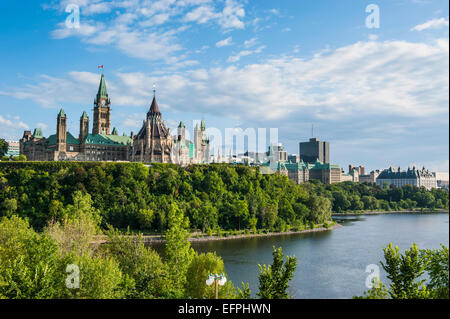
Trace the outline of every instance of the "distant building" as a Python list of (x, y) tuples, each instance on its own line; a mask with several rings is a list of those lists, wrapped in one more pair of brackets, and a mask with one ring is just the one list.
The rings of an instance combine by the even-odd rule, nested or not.
[(275, 144), (273, 144), (269, 146), (268, 155), (267, 157), (269, 165), (272, 170), (277, 170), (279, 161), (280, 162), (287, 162), (288, 158), (288, 154), (286, 150), (285, 152), (283, 145), (279, 143)]
[(351, 164), (349, 166), (348, 172), (349, 170), (349, 174), (351, 174), (352, 171), (355, 170), (357, 171), (359, 175), (365, 175), (365, 167), (360, 165), (361, 166), (356, 167)]
[(436, 177), (437, 187), (440, 188), (450, 189), (449, 188), (449, 173), (447, 172), (437, 172), (435, 173)]
[(309, 179), (317, 179), (321, 181), (325, 184), (330, 184), (337, 183), (341, 182), (342, 175), (340, 166), (336, 164), (324, 163), (319, 162), (321, 161), (317, 161), (314, 165), (309, 171)]
[(17, 141), (7, 141), (8, 145), (8, 150), (5, 156), (12, 157), (12, 156), (16, 157), (20, 155), (20, 143)]
[(147, 162), (168, 163), (172, 163), (172, 153), (173, 141), (170, 132), (170, 128), (166, 127), (162, 119), (162, 116), (154, 93), (153, 99), (149, 110), (140, 130), (133, 139), (131, 154), (131, 160), (135, 162)]
[(411, 170), (409, 167), (407, 171), (401, 171), (400, 167), (391, 167), (382, 171), (379, 175), (376, 181), (376, 185), (382, 186), (386, 183), (388, 186), (393, 185), (397, 187), (401, 187), (405, 185), (410, 185), (420, 187), (424, 187), (429, 190), (433, 188), (437, 188), (436, 176), (435, 173), (428, 171), (423, 167), (420, 171), (414, 167)]
[(370, 174), (363, 175), (359, 175), (359, 182), (362, 183), (368, 183), (375, 184), (377, 178), (381, 172), (380, 170), (373, 170), (375, 171), (371, 171)]
[(330, 163), (330, 143), (325, 141), (320, 141), (316, 138), (310, 138), (309, 142), (303, 142), (299, 143), (299, 149), (300, 159), (307, 163), (313, 164), (317, 161), (326, 164)]
[(177, 136), (173, 137), (173, 141), (172, 156), (174, 163), (178, 164), (183, 166), (192, 163), (195, 155), (195, 147), (193, 142), (186, 140), (185, 135), (185, 125), (181, 121), (178, 127)]
[(200, 126), (197, 123), (194, 129), (194, 135), (195, 157), (195, 163), (201, 163), (205, 164), (209, 163), (210, 159), (210, 142), (209, 138), (206, 134), (206, 128), (205, 123), (202, 119)]
[(288, 155), (288, 162), (293, 163), (299, 163), (300, 161), (300, 156), (296, 154), (290, 154), (292, 155)]
[(316, 179), (320, 180), (323, 184), (329, 184), (338, 183), (342, 181), (342, 176), (341, 169), (339, 165), (327, 163), (322, 163), (317, 160), (314, 164), (306, 163), (301, 160), (299, 163), (292, 163), (278, 162), (278, 172), (289, 177), (289, 179), (299, 184), (306, 182), (312, 179)]

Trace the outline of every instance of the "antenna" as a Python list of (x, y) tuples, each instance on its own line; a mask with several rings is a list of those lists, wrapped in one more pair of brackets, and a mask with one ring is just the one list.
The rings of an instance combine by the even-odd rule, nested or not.
[(157, 84), (153, 83), (153, 93), (154, 97), (153, 95), (154, 98), (156, 94), (156, 85)]
[(313, 139), (314, 135), (314, 124), (312, 124), (311, 132), (311, 136)]

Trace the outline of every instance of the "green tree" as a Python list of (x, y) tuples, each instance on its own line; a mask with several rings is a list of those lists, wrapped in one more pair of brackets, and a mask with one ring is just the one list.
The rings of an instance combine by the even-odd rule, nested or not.
[(395, 249), (391, 243), (383, 249), (384, 253), (385, 262), (381, 262), (383, 269), (388, 273), (387, 277), (392, 281), (389, 293), (393, 299), (410, 299), (427, 298), (429, 294), (424, 284), (425, 280), (421, 278), (426, 268), (425, 257), (420, 254), (416, 244), (413, 244), (409, 250), (406, 250), (403, 256), (399, 251), (398, 245)]
[(8, 144), (5, 140), (0, 138), (0, 157), (3, 157), (8, 151)]
[(441, 245), (441, 249), (437, 250), (422, 250), (421, 253), (426, 261), (426, 270), (430, 279), (430, 283), (426, 286), (431, 292), (432, 298), (441, 299), (449, 299), (449, 249), (443, 245)]
[(189, 220), (184, 217), (183, 211), (179, 209), (176, 203), (172, 203), (169, 208), (168, 217), (168, 229), (165, 236), (166, 240), (165, 257), (166, 262), (169, 269), (169, 277), (172, 283), (174, 283), (174, 289), (173, 291), (174, 297), (182, 297), (186, 281), (186, 273), (189, 265), (194, 255), (194, 252), (188, 239), (189, 235), (188, 229), (189, 225)]
[[(225, 273), (224, 264), (222, 258), (213, 253), (210, 252), (205, 254), (196, 254), (193, 258), (187, 270), (187, 278), (185, 294), (186, 297), (200, 299), (204, 298), (209, 299), (215, 298), (214, 297), (215, 290), (214, 285), (208, 287), (205, 283), (206, 280), (211, 273), (216, 274), (220, 274)], [(218, 296), (222, 299), (228, 299), (236, 297), (235, 289), (230, 281), (227, 281), (225, 285), (219, 288)]]
[(289, 283), (292, 278), (296, 268), (297, 262), (297, 258), (287, 256), (285, 263), (284, 260), (284, 256), (281, 247), (277, 248), (273, 247), (273, 262), (271, 266), (262, 265), (264, 266), (259, 265), (260, 272), (259, 279), (259, 292), (256, 294), (263, 299), (284, 299), (289, 298), (288, 291)]

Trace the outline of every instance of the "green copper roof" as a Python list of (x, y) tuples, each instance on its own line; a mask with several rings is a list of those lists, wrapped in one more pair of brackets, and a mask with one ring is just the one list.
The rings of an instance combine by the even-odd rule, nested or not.
[(124, 136), (113, 135), (101, 134), (88, 134), (88, 135), (85, 140), (86, 145), (87, 144), (100, 145), (127, 145), (132, 143), (132, 139), (130, 137)]
[(43, 138), (42, 130), (39, 128), (35, 128), (32, 136), (34, 138)]
[(118, 135), (118, 132), (116, 128), (114, 126), (112, 133), (112, 135)]
[[(78, 139), (73, 136), (70, 132), (66, 132), (66, 144), (78, 144), (80, 143)], [(56, 134), (55, 134), (48, 136), (47, 143), (49, 145), (56, 145)]]
[(84, 110), (83, 113), (81, 117), (81, 119), (88, 119), (89, 118), (86, 112)]
[(205, 131), (206, 128), (204, 120), (202, 120), (201, 123), (201, 130), (204, 131)]
[(183, 122), (181, 120), (178, 127), (179, 128), (185, 128), (185, 126)]
[(97, 99), (100, 100), (100, 98), (107, 98), (108, 96), (106, 88), (106, 83), (104, 77), (104, 76), (102, 73), (97, 95)]
[(60, 113), (59, 111), (58, 116), (62, 117), (66, 117), (66, 115), (63, 109), (61, 107)]

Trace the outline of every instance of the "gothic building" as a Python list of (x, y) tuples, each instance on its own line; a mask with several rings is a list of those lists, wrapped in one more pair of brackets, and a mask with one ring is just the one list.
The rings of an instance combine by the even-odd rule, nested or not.
[(169, 130), (164, 123), (155, 95), (155, 90), (150, 108), (139, 132), (134, 136), (132, 131), (129, 138), (125, 133), (121, 137), (115, 128), (111, 129), (111, 101), (108, 95), (104, 76), (102, 73), (98, 90), (94, 102), (92, 130), (89, 134), (89, 115), (84, 111), (80, 118), (78, 136), (71, 134), (68, 130), (66, 114), (62, 108), (56, 118), (56, 134), (44, 137), (41, 129), (36, 128), (32, 135), (31, 131), (25, 131), (20, 142), (20, 154), (24, 154), (30, 161), (53, 161), (64, 160), (87, 161), (126, 161), (172, 163), (183, 165), (194, 163), (209, 163), (209, 141), (205, 131), (205, 123), (201, 120), (201, 126), (197, 125), (194, 131), (194, 142), (186, 140), (184, 123), (180, 122), (176, 136), (172, 137)]
[(131, 160), (138, 162), (148, 162), (173, 163), (172, 156), (172, 150), (173, 142), (170, 133), (170, 129), (166, 128), (166, 127), (162, 120), (162, 117), (155, 95), (152, 102), (145, 121), (143, 123), (142, 127), (136, 136), (134, 136), (133, 141), (131, 155)]
[(194, 129), (194, 136), (195, 158), (195, 163), (209, 163), (210, 159), (210, 141), (206, 133), (206, 128), (204, 120), (202, 120), (200, 126), (197, 123)]
[(173, 137), (172, 160), (173, 158), (174, 163), (184, 166), (193, 163), (194, 158), (195, 154), (195, 147), (192, 141), (186, 139), (186, 129), (184, 123), (180, 121), (177, 131), (177, 135)]
[(56, 133), (47, 137), (43, 137), (41, 129), (35, 129), (32, 135), (30, 131), (25, 131), (20, 142), (20, 153), (25, 155), (28, 160), (37, 161), (50, 161), (65, 160), (88, 161), (128, 161), (132, 139), (125, 135), (119, 136), (116, 128), (110, 134), (111, 124), (111, 102), (108, 96), (104, 75), (102, 74), (99, 87), (98, 92), (94, 101), (94, 120), (92, 134), (89, 134), (89, 118), (86, 112), (83, 112), (80, 118), (80, 129), (78, 139), (68, 131), (67, 124), (67, 116), (62, 108), (57, 116)]

